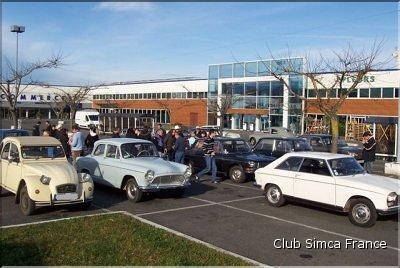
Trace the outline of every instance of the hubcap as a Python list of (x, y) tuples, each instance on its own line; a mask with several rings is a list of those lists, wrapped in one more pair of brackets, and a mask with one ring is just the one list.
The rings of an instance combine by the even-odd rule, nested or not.
[(358, 204), (353, 207), (352, 214), (353, 218), (359, 223), (365, 223), (369, 220), (371, 215), (370, 210), (365, 204)]
[(235, 180), (239, 179), (240, 178), (242, 173), (241, 172), (241, 171), (236, 169), (236, 170), (233, 171), (232, 176)]
[(272, 203), (278, 203), (280, 199), (280, 194), (279, 190), (275, 187), (270, 187), (272, 188), (269, 188), (267, 192), (267, 196), (268, 200)]
[(127, 186), (128, 192), (128, 194), (131, 199), (134, 199), (136, 195), (136, 190), (137, 190), (135, 185), (132, 183), (131, 183)]

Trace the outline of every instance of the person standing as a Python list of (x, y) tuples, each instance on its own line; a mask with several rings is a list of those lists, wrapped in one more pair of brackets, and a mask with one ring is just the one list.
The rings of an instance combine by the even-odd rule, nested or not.
[(166, 134), (166, 133), (165, 129), (162, 128), (162, 124), (157, 124), (157, 128), (155, 132), (156, 134), (160, 129), (163, 133), (162, 137), (163, 136), (167, 135)]
[(133, 128), (128, 128), (126, 134), (126, 136), (124, 137), (129, 138), (137, 138), (137, 136), (134, 132)]
[(202, 148), (205, 157), (206, 167), (198, 173), (195, 177), (197, 181), (204, 175), (210, 171), (211, 171), (212, 177), (211, 179), (212, 183), (219, 183), (216, 176), (217, 172), (217, 169), (215, 159), (215, 142), (214, 138), (216, 133), (212, 130), (210, 130), (209, 135), (204, 141)]
[(196, 136), (195, 132), (191, 132), (190, 134), (190, 138), (188, 140), (190, 150), (192, 148), (193, 148), (197, 140), (196, 141)]
[(112, 138), (120, 138), (120, 130), (121, 129), (117, 128), (113, 131), (113, 133), (111, 137)]
[(376, 142), (370, 131), (367, 131), (363, 133), (363, 141), (364, 148), (362, 153), (362, 157), (364, 161), (364, 168), (366, 172), (371, 174), (372, 172), (372, 164), (375, 160), (376, 146)]
[(71, 149), (68, 142), (69, 140), (68, 134), (66, 129), (65, 128), (61, 128), (58, 133), (58, 138), (60, 141), (64, 150), (65, 154), (68, 160), (71, 156)]
[(49, 120), (46, 120), (45, 123), (45, 130), (50, 133), (52, 129), (52, 127)]
[(164, 145), (163, 138), (164, 138), (162, 130), (158, 129), (156, 133), (152, 139), (153, 143), (156, 147), (158, 152), (163, 153), (164, 153)]
[(175, 143), (175, 130), (173, 129), (171, 129), (166, 136), (164, 140), (164, 151), (168, 156), (168, 160), (170, 161), (174, 161), (174, 152), (173, 147)]
[(39, 120), (34, 126), (33, 128), (32, 135), (33, 136), (40, 136), (40, 127), (41, 123)]
[(75, 165), (77, 157), (79, 157), (82, 155), (84, 147), (84, 140), (83, 135), (80, 131), (79, 126), (76, 124), (74, 124), (72, 128), (73, 136), (72, 135), (71, 148), (71, 154), (73, 162), (74, 166)]
[(86, 151), (90, 153), (94, 147), (94, 143), (99, 140), (99, 137), (97, 133), (96, 134), (96, 129), (93, 125), (90, 129), (89, 133), (86, 138), (85, 141), (85, 145), (87, 149), (88, 150)]
[(175, 134), (175, 142), (174, 146), (175, 156), (175, 162), (179, 163), (184, 164), (185, 146), (185, 141), (180, 131), (176, 131)]

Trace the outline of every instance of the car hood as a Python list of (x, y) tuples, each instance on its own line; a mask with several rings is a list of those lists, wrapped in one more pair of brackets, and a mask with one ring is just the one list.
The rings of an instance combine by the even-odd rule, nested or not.
[(31, 175), (35, 175), (39, 176), (44, 175), (51, 178), (51, 182), (56, 184), (56, 185), (60, 184), (69, 183), (78, 183), (78, 176), (76, 171), (72, 165), (66, 162), (62, 161), (54, 161), (52, 160), (48, 162), (28, 163), (24, 163), (25, 175), (27, 176)]
[(399, 180), (388, 177), (370, 174), (364, 173), (366, 174), (359, 174), (352, 176), (336, 177), (336, 184), (365, 190), (383, 194), (386, 195), (391, 192), (395, 192), (399, 194), (400, 181)]
[(159, 157), (137, 157), (139, 158), (134, 158), (124, 159), (124, 163), (129, 163), (129, 165), (136, 165), (141, 167), (144, 169), (148, 170), (152, 170), (154, 171), (156, 176), (161, 175), (184, 173), (188, 167), (185, 165), (168, 161), (165, 160)]
[(341, 147), (338, 147), (338, 151), (341, 152), (347, 152), (358, 153), (362, 152), (363, 148), (362, 148), (355, 146), (345, 146)]

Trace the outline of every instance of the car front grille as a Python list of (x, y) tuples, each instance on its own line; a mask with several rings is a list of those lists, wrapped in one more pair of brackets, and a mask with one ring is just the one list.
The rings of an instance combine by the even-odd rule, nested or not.
[(56, 187), (57, 191), (57, 193), (75, 193), (76, 191), (76, 185), (74, 184), (63, 184), (65, 185), (60, 185)]
[(185, 179), (183, 175), (168, 175), (164, 176), (159, 176), (155, 178), (154, 179), (151, 184), (154, 185), (180, 185), (184, 183)]

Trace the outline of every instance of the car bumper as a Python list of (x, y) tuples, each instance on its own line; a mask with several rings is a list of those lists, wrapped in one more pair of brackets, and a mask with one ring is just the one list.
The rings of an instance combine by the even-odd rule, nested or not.
[(85, 192), (82, 196), (77, 199), (73, 200), (57, 200), (55, 195), (50, 195), (49, 201), (34, 201), (36, 207), (52, 206), (65, 205), (81, 204), (83, 203), (92, 202), (93, 200), (93, 196), (87, 197), (85, 196)]
[(400, 210), (400, 206), (395, 206), (397, 207), (393, 207), (386, 210), (377, 210), (377, 212), (378, 214), (383, 216), (388, 215), (392, 215), (399, 214)]
[(170, 190), (183, 188), (187, 188), (190, 184), (190, 182), (187, 182), (183, 184), (171, 185), (150, 185), (146, 186), (138, 187), (141, 191), (146, 192), (155, 192), (165, 190)]

